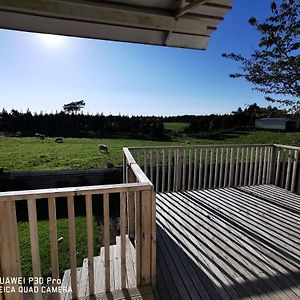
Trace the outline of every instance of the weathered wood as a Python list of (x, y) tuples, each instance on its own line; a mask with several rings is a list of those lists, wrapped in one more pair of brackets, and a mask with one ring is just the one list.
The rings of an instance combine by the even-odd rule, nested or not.
[(153, 190), (151, 193), (151, 240), (151, 285), (154, 287), (156, 283), (156, 242), (157, 238), (156, 233), (156, 194)]
[(103, 199), (103, 210), (104, 230), (104, 245), (105, 265), (105, 287), (106, 291), (110, 291), (110, 249), (109, 251), (110, 243), (110, 221), (109, 198), (109, 194), (104, 194)]
[(77, 279), (77, 270), (76, 249), (76, 239), (75, 220), (74, 201), (74, 197), (69, 196), (67, 199), (68, 215), (68, 222), (69, 226), (68, 230), (69, 236), (69, 245), (71, 274), (72, 297), (75, 298), (78, 296)]
[(228, 171), (229, 155), (229, 148), (226, 148), (225, 164), (225, 168), (224, 181), (223, 185), (224, 187), (228, 186)]
[(156, 174), (155, 178), (156, 177), (155, 191), (158, 192), (159, 190), (159, 164), (160, 166), (159, 159), (159, 150), (156, 150)]
[[(59, 267), (58, 252), (57, 231), (56, 205), (55, 199), (54, 197), (50, 197), (49, 199), (48, 197), (48, 206), (49, 224), (50, 244), (51, 269), (53, 279), (59, 279)], [(54, 299), (58, 299), (59, 294), (55, 294), (52, 298)]]
[(210, 152), (210, 158), (209, 179), (208, 188), (210, 189), (212, 188), (213, 178), (213, 172), (214, 156), (214, 150), (212, 147), (210, 150), (211, 154)]
[(183, 161), (182, 159), (183, 163), (182, 179), (182, 190), (185, 190), (186, 184), (186, 149), (183, 149)]
[[(128, 192), (127, 195), (127, 217), (128, 225), (127, 223), (128, 229), (128, 233), (130, 237), (130, 238), (134, 238), (135, 232), (135, 213), (134, 196), (134, 192)], [(131, 168), (129, 168), (128, 171), (128, 182), (131, 183), (135, 181), (135, 177), (133, 172)]]
[(236, 162), (235, 163), (236, 157), (235, 148), (231, 148), (230, 153), (230, 160), (229, 177), (229, 186), (233, 186), (234, 178), (234, 165)]
[(203, 186), (205, 190), (207, 188), (208, 178), (208, 148), (206, 148), (205, 151), (204, 169), (204, 186)]
[(121, 256), (121, 289), (125, 288), (126, 286), (126, 272), (127, 274), (126, 267), (126, 197), (124, 193), (120, 193), (120, 225), (121, 245), (121, 252), (120, 250)]
[(294, 192), (296, 191), (296, 180), (298, 164), (298, 153), (299, 153), (297, 149), (295, 152), (294, 150), (294, 154), (293, 169), (291, 183), (291, 191)]
[(188, 190), (191, 190), (192, 186), (192, 149), (189, 149), (188, 152), (188, 184), (187, 186)]
[(196, 188), (197, 176), (197, 149), (194, 149), (194, 153), (193, 166), (194, 170), (193, 171), (193, 190), (197, 189)]
[[(37, 221), (36, 200), (36, 199), (32, 197), (27, 200), (28, 212), (29, 223), (30, 229), (30, 240), (31, 246), (32, 264), (32, 268), (33, 276), (36, 277), (41, 277), (40, 255), (39, 248), (38, 224)], [(34, 295), (34, 299), (42, 299), (41, 289), (41, 285), (37, 283), (36, 287), (37, 285), (39, 292), (35, 294)]]
[(166, 183), (165, 176), (166, 178), (165, 174), (166, 176), (165, 163), (165, 149), (163, 149), (162, 152), (162, 182), (161, 191), (164, 192), (165, 190), (165, 185)]
[(244, 179), (244, 173), (245, 163), (244, 158), (245, 152), (244, 150), (246, 149), (242, 148), (241, 151), (241, 164), (239, 178), (239, 186), (243, 185)]
[(286, 173), (285, 189), (288, 190), (290, 187), (290, 185), (291, 181), (290, 183), (291, 171), (291, 155), (292, 153), (290, 149), (288, 152), (287, 170)]
[(215, 167), (214, 176), (214, 188), (218, 187), (217, 186), (218, 178), (220, 175), (218, 174), (219, 170), (219, 149), (216, 149)]
[(141, 191), (141, 213), (142, 211), (141, 218), (141, 260), (140, 258), (141, 264), (141, 285), (149, 285), (151, 282), (151, 202), (152, 198), (151, 191)]
[(239, 180), (240, 176), (239, 172), (240, 166), (240, 148), (237, 148), (236, 151), (236, 159), (235, 163), (234, 180), (234, 186), (238, 186), (239, 184)]
[(135, 195), (135, 204), (136, 208), (135, 213), (135, 222), (136, 234), (135, 238), (136, 258), (136, 282), (138, 286), (141, 284), (141, 242), (142, 244), (141, 235), (141, 203), (140, 199), (141, 195), (141, 192), (136, 192)]
[(87, 195), (85, 201), (86, 199), (86, 212), (87, 232), (87, 239), (88, 259), (88, 273), (89, 291), (89, 295), (94, 295), (95, 290), (94, 279), (94, 244), (93, 235), (94, 237), (93, 228), (93, 216), (92, 201), (92, 197), (91, 195)]
[(171, 150), (169, 150), (168, 153), (168, 180), (167, 187), (167, 191), (171, 191)]
[(199, 165), (198, 180), (198, 189), (201, 189), (202, 187), (202, 170), (203, 172), (202, 167), (203, 169), (202, 158), (203, 150), (201, 149), (200, 148), (199, 161)]
[(223, 159), (224, 157), (224, 149), (222, 148), (221, 147), (220, 163), (220, 170), (219, 183), (218, 187), (222, 187), (223, 185), (224, 169), (223, 165), (224, 161)]

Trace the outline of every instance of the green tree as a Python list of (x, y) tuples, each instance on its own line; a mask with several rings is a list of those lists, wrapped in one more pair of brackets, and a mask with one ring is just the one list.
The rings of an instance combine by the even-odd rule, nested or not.
[(63, 106), (63, 111), (66, 113), (78, 113), (85, 105), (85, 104), (84, 100), (80, 100), (80, 101), (71, 102), (64, 105)]
[(300, 0), (283, 0), (278, 8), (275, 2), (271, 3), (272, 15), (262, 22), (257, 21), (254, 17), (249, 19), (249, 23), (257, 29), (261, 34), (260, 42), (257, 49), (251, 54), (250, 58), (246, 58), (239, 54), (232, 53), (226, 54), (222, 54), (222, 56), (241, 63), (241, 72), (229, 75), (233, 78), (243, 78), (255, 85), (254, 89), (266, 94), (265, 99), (272, 102), (275, 102), (287, 107), (290, 111), (299, 112), (300, 108), (300, 58), (299, 54), (300, 44)]

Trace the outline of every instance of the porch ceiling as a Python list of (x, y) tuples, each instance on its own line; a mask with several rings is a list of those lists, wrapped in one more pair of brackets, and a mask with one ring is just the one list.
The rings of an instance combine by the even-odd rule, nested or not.
[(205, 50), (211, 34), (222, 20), (225, 14), (231, 9), (231, 5), (234, 0), (196, 0), (192, 1), (188, 0), (122, 0), (117, 1), (109, 0), (105, 1), (87, 0), (0, 0), (0, 28), (73, 36), (119, 41), (177, 47), (200, 49)]

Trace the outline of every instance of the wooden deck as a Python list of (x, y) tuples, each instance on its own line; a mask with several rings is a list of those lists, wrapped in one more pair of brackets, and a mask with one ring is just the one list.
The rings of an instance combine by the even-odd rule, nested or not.
[(300, 196), (294, 194), (278, 187), (265, 185), (236, 188), (225, 188), (210, 190), (161, 193), (157, 194), (157, 286), (154, 292), (156, 299), (267, 299), (300, 299)]

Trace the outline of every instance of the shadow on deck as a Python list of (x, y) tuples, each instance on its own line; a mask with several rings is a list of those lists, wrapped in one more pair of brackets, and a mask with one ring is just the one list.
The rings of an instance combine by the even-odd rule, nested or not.
[(264, 185), (238, 188), (226, 188), (211, 190), (163, 193), (157, 194), (157, 285), (155, 291), (156, 299), (287, 299), (300, 299), (300, 196), (277, 187)]

